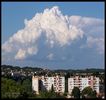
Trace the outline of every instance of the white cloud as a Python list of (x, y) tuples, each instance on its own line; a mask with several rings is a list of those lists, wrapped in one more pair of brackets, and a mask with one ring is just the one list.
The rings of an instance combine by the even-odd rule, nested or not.
[(51, 53), (46, 57), (50, 60), (52, 60), (54, 55), (52, 54), (54, 53)]
[[(38, 43), (38, 39), (42, 36), (42, 34), (46, 36), (46, 40), (48, 44), (49, 42), (51, 49), (56, 44), (60, 46), (61, 47), (65, 45), (71, 44), (73, 41), (79, 38), (82, 38), (84, 34), (89, 36), (90, 35), (95, 33), (95, 26), (100, 31), (98, 32), (104, 31), (100, 30), (103, 29), (103, 27), (104, 21), (100, 19), (83, 17), (79, 16), (71, 16), (63, 15), (57, 6), (52, 7), (54, 8), (49, 9), (45, 9), (43, 13), (38, 13), (30, 20), (25, 19), (24, 24), (25, 22), (25, 28), (20, 30), (12, 36), (3, 44), (2, 48), (5, 53), (11, 52), (15, 52), (14, 54), (14, 58), (17, 59), (24, 59), (30, 55), (36, 55), (38, 51), (39, 51), (37, 47)], [(101, 44), (100, 46), (96, 46), (100, 48), (101, 48)], [(99, 29), (99, 28), (101, 25), (101, 28)], [(99, 33), (101, 34), (103, 33)]]
[(101, 54), (105, 53), (104, 52), (104, 39), (102, 38), (98, 38), (88, 37), (87, 40), (87, 46), (91, 48), (95, 46), (96, 46), (96, 50)]
[(7, 41), (2, 45), (2, 50), (5, 52), (11, 52), (12, 50), (12, 44), (8, 44), (10, 43)]
[(17, 54), (16, 53), (15, 59), (24, 59), (26, 55), (26, 51), (21, 49), (20, 48)]
[(70, 23), (70, 26), (67, 22), (67, 20), (66, 16), (62, 15), (63, 14), (59, 11), (58, 7), (53, 7), (53, 8), (49, 10), (49, 9), (44, 10), (44, 14), (43, 12), (41, 19), (40, 20), (41, 28), (46, 32), (46, 36), (49, 42), (52, 40), (53, 41), (57, 42), (57, 43), (61, 45), (59, 46), (63, 46), (69, 43), (69, 41), (71, 42), (73, 40), (79, 38), (83, 36), (83, 31), (75, 26), (72, 26)]
[(104, 35), (104, 20), (97, 18), (84, 17), (78, 16), (70, 16), (69, 18), (70, 22), (69, 20), (70, 24), (77, 26), (77, 27), (82, 29), (84, 32), (85, 35), (86, 33), (86, 36), (96, 36), (101, 37), (99, 36), (103, 37)]
[(26, 56), (30, 55), (37, 54), (38, 50), (39, 49), (32, 47), (27, 48), (29, 49), (26, 49), (22, 50), (24, 49), (19, 49), (15, 57), (15, 59), (22, 59), (26, 58)]
[(29, 54), (37, 54), (38, 50), (36, 46), (36, 48), (32, 47), (30, 47), (30, 49), (29, 47), (27, 51), (28, 53)]

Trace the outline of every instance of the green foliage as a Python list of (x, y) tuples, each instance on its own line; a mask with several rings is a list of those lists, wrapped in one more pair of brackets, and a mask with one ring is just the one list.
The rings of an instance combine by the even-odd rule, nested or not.
[(74, 98), (80, 98), (80, 91), (78, 87), (74, 87), (72, 91), (72, 96), (74, 96)]
[(55, 93), (53, 85), (52, 86), (50, 91), (40, 91), (40, 93), (41, 94), (37, 95), (32, 91), (32, 87), (31, 82), (29, 79), (20, 80), (16, 81), (12, 79), (4, 78), (2, 76), (1, 81), (1, 97), (2, 99), (7, 98), (5, 99), (10, 98), (10, 99), (15, 98), (20, 98), (18, 99), (25, 98), (63, 98), (65, 97), (60, 95), (56, 93)]
[(44, 90), (46, 91), (40, 91), (39, 95), (37, 95), (37, 98), (65, 98), (65, 96), (59, 94), (54, 91), (54, 89), (53, 84), (50, 91)]
[(23, 98), (26, 97), (31, 96), (32, 90), (31, 81), (28, 79), (22, 81), (24, 82), (18, 81), (16, 82), (15, 80), (11, 79), (3, 78), (2, 76), (1, 81), (1, 92), (2, 96), (0, 97), (5, 98), (19, 98), (17, 97), (21, 98), (19, 97)]
[(23, 80), (22, 84), (22, 88), (25, 92), (29, 92), (27, 91), (31, 92), (32, 91), (31, 84), (31, 83), (29, 79), (24, 79), (26, 80)]
[(57, 95), (54, 91), (54, 90), (53, 86), (52, 86), (50, 91), (40, 91), (40, 92), (39, 96), (36, 97), (40, 98), (56, 98), (57, 96)]
[(96, 91), (93, 91), (91, 87), (85, 87), (82, 91), (82, 98), (86, 98), (84, 97), (89, 98), (96, 98)]
[(4, 98), (17, 98), (19, 96), (20, 92), (20, 88), (19, 84), (17, 84), (14, 80), (5, 78), (1, 78), (1, 97)]

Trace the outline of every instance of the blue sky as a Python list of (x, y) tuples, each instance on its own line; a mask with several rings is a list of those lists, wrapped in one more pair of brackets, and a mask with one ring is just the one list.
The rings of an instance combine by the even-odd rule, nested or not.
[[(11, 37), (12, 37), (14, 33), (17, 33), (17, 31), (24, 28), (25, 27), (24, 23), (24, 19), (26, 19), (30, 20), (34, 17), (36, 13), (43, 13), (44, 9), (49, 8), (51, 9), (54, 6), (58, 6), (59, 8), (59, 9), (63, 15), (72, 16), (74, 15), (77, 16), (93, 18), (97, 18), (101, 20), (104, 20), (104, 3), (102, 2), (41, 2), (43, 3), (39, 2), (2, 2), (2, 45), (6, 41)], [(103, 53), (102, 55), (96, 54), (97, 55), (93, 58), (92, 56), (87, 58), (85, 61), (86, 62), (84, 65), (83, 61), (77, 61), (80, 63), (77, 64), (75, 64), (75, 61), (65, 61), (65, 63), (64, 64), (60, 63), (59, 59), (56, 60), (56, 62), (51, 60), (51, 61), (46, 60), (45, 62), (43, 58), (42, 61), (40, 58), (41, 58), (40, 54), (38, 53), (39, 56), (35, 55), (37, 56), (33, 59), (35, 59), (39, 58), (40, 59), (35, 61), (38, 65), (42, 66), (44, 65), (49, 67), (47, 68), (53, 68), (53, 66), (63, 66), (58, 68), (65, 68), (65, 66), (69, 66), (66, 68), (71, 68), (69, 67), (71, 62), (72, 66), (78, 66), (78, 64), (80, 65), (80, 68), (85, 68), (83, 67), (88, 65), (88, 66), (92, 67), (92, 66), (100, 68), (102, 65), (102, 69), (104, 66), (104, 62)], [(34, 65), (34, 61), (33, 60), (28, 63), (27, 58), (20, 62), (23, 62), (21, 66), (28, 65)], [(20, 61), (8, 60), (10, 61), (3, 61), (3, 63), (10, 64), (15, 64), (19, 65)], [(91, 62), (91, 64), (88, 64), (87, 59), (94, 59), (94, 58), (98, 61)], [(57, 50), (50, 50), (56, 55), (58, 54), (54, 51), (62, 50), (60, 48), (56, 47), (54, 48)], [(75, 50), (76, 52), (73, 52), (73, 55), (70, 56), (72, 56), (76, 59), (81, 59), (76, 57), (77, 50)], [(100, 30), (96, 30), (99, 31), (96, 33), (100, 34), (97, 36), (101, 36), (103, 39), (103, 35), (104, 33), (99, 33), (100, 32), (101, 32), (101, 28)], [(81, 53), (82, 54), (78, 53), (79, 56), (81, 56), (81, 54), (86, 55), (87, 52), (88, 54), (90, 50), (86, 48), (87, 50), (86, 53)], [(68, 50), (69, 52), (72, 45), (69, 47), (66, 46), (65, 48), (68, 48), (65, 52)], [(97, 40), (97, 38), (96, 38), (92, 41), (98, 41), (102, 39)], [(40, 52), (44, 54), (45, 54), (45, 50), (43, 51)], [(103, 29), (103, 24), (102, 26), (98, 26), (99, 28), (102, 27), (102, 28)], [(43, 46), (42, 42), (41, 44), (38, 44), (42, 46)], [(46, 49), (47, 49), (45, 45), (44, 47)], [(50, 52), (51, 56), (53, 55)], [(88, 28), (89, 27), (85, 28), (88, 29)], [(49, 49), (48, 53), (50, 51)], [(91, 52), (93, 52), (92, 49)], [(91, 34), (90, 31), (89, 33)], [(75, 58), (74, 56), (75, 53)], [(104, 31), (102, 30), (102, 32)], [(93, 36), (95, 35), (91, 35)], [(60, 55), (59, 57), (61, 57)], [(85, 29), (84, 30), (85, 32)], [(96, 37), (96, 34), (95, 36)], [(90, 54), (91, 56), (91, 53)], [(40, 62), (42, 63), (39, 63)]]

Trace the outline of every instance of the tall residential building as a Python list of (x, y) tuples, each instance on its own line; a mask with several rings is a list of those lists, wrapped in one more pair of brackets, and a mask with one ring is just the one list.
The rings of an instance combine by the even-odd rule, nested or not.
[(54, 79), (54, 88), (55, 92), (64, 93), (65, 91), (65, 77), (55, 76)]
[(36, 92), (36, 94), (39, 94), (39, 77), (37, 76), (33, 76), (32, 79), (32, 90)]
[(42, 87), (40, 88), (44, 89), (49, 90), (47, 91), (51, 90), (53, 84), (54, 91), (60, 93), (64, 93), (65, 89), (65, 77), (63, 77), (56, 75), (58, 76), (51, 77), (45, 76), (47, 77), (43, 76), (41, 77)]
[(74, 87), (78, 87), (80, 90), (81, 91), (86, 87), (90, 86), (94, 91), (95, 89), (98, 94), (99, 92), (99, 78), (97, 77), (89, 76), (91, 77), (86, 77), (74, 76), (76, 77), (72, 77), (68, 78), (68, 92), (70, 95)]
[(41, 82), (40, 86), (41, 84), (41, 90), (47, 90), (47, 91), (51, 90), (52, 86), (53, 84), (54, 86), (54, 77), (42, 76), (40, 80)]
[[(62, 77), (57, 75), (57, 76), (52, 77), (44, 76), (39, 77), (39, 79), (34, 77), (33, 79), (32, 77), (32, 86), (34, 91), (38, 91), (39, 89), (40, 88), (36, 88), (38, 87), (36, 86), (41, 87), (41, 90), (47, 90), (47, 91), (51, 90), (53, 84), (54, 91), (58, 93), (64, 93), (65, 91), (65, 77)], [(39, 83), (40, 86), (38, 86), (38, 81), (40, 81), (40, 85)]]

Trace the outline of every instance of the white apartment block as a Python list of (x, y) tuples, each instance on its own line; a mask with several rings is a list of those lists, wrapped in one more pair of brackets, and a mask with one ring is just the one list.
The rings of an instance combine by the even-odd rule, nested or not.
[(35, 94), (39, 94), (39, 77), (35, 76), (33, 76), (32, 79), (32, 90), (33, 90), (37, 93)]
[(33, 75), (32, 82), (32, 86), (33, 90), (37, 92), (38, 94), (39, 92), (39, 88), (37, 87), (39, 87), (38, 83), (39, 79), (41, 82), (40, 86), (41, 84), (41, 89), (44, 90), (46, 89), (47, 91), (51, 90), (53, 84), (54, 91), (58, 93), (64, 93), (65, 91), (65, 77), (58, 76), (50, 77), (46, 76), (42, 76), (38, 78), (35, 78)]
[[(35, 92), (36, 91), (37, 94), (39, 94), (39, 85), (41, 85), (40, 86), (42, 90), (45, 89), (48, 91), (51, 90), (53, 84), (54, 90), (55, 92), (60, 93), (64, 93), (65, 91), (65, 77), (62, 77), (57, 75), (57, 76), (52, 77), (44, 76), (39, 77), (35, 76), (32, 77), (32, 88)], [(89, 76), (91, 77), (86, 77), (74, 76), (76, 77), (72, 77), (68, 78), (68, 92), (70, 95), (74, 87), (78, 87), (80, 90), (81, 91), (86, 87), (90, 86), (94, 91), (95, 89), (98, 94), (99, 92), (99, 78), (97, 77)], [(39, 81), (41, 81), (42, 84), (39, 84)]]
[(65, 91), (65, 77), (55, 76), (54, 79), (54, 86), (55, 92), (62, 93), (66, 92)]
[(46, 88), (47, 91), (51, 90), (52, 86), (53, 83), (54, 85), (54, 78), (52, 77), (48, 77), (42, 76), (40, 80), (41, 80), (42, 84), (41, 83), (41, 87), (44, 91)]
[(97, 77), (89, 76), (91, 77), (86, 77), (74, 76), (76, 77), (72, 77), (68, 78), (68, 92), (70, 95), (74, 87), (78, 87), (80, 90), (81, 91), (86, 87), (90, 86), (94, 91), (95, 89), (98, 94), (99, 92), (99, 78)]
[(51, 90), (53, 84), (54, 90), (54, 91), (60, 93), (64, 93), (65, 89), (65, 77), (56, 76), (52, 77), (45, 76), (47, 77), (42, 76), (41, 78), (42, 84), (42, 88), (46, 88), (48, 91)]

